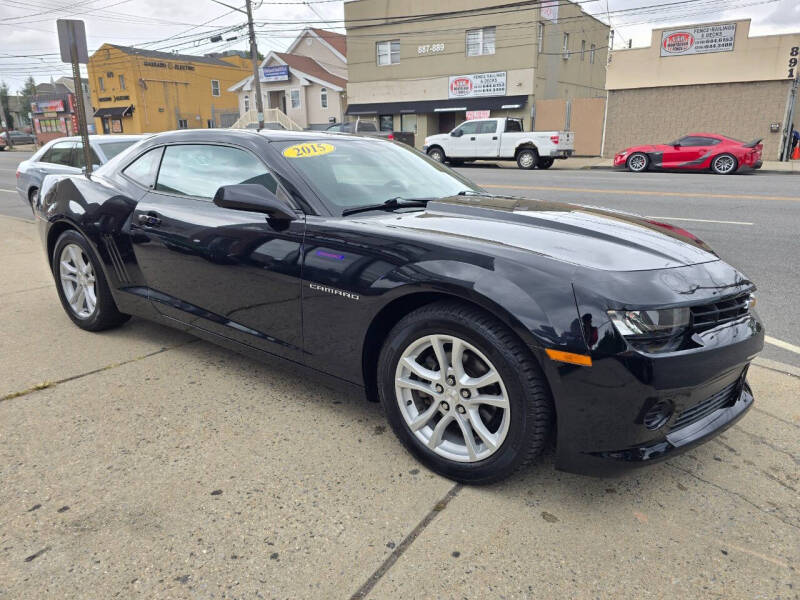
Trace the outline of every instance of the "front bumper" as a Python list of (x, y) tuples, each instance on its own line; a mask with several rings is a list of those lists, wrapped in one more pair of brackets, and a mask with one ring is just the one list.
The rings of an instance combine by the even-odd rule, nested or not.
[(628, 155), (629, 154), (616, 154), (613, 160), (613, 167), (625, 167)]
[[(763, 347), (764, 329), (754, 311), (748, 316), (705, 333), (705, 347), (663, 354), (646, 354), (631, 349), (594, 361), (591, 367), (561, 365), (548, 375), (556, 402), (558, 436), (556, 466), (565, 471), (602, 476), (619, 474), (632, 467), (642, 466), (672, 457), (710, 439), (736, 422), (753, 404), (753, 396), (746, 382), (748, 365)], [(647, 414), (660, 403), (671, 407), (669, 418), (654, 429), (648, 428)]]

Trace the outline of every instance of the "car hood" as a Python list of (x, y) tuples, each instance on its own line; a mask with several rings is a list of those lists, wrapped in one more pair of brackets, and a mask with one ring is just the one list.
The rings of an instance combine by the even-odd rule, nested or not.
[(444, 243), (462, 244), (467, 241), (493, 247), (500, 253), (503, 249), (519, 251), (588, 268), (613, 271), (631, 271), (665, 269), (716, 261), (718, 257), (708, 245), (684, 229), (626, 213), (572, 204), (548, 202), (530, 199), (498, 197), (459, 196), (430, 202), (424, 211), (396, 213), (376, 218), (386, 227), (422, 232), (436, 236)]
[(450, 133), (443, 133), (441, 134), (436, 134), (429, 136), (425, 137), (425, 142), (428, 143), (432, 141), (441, 141), (446, 139), (450, 137)]

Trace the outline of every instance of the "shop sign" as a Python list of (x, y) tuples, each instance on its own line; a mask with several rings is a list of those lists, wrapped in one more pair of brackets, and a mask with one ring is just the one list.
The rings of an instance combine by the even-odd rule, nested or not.
[(475, 120), (486, 119), (490, 118), (490, 110), (476, 110), (474, 111), (466, 111), (466, 120)]
[(262, 81), (266, 82), (283, 81), (289, 80), (289, 69), (288, 65), (278, 65), (276, 66), (270, 66), (262, 67)]
[(714, 24), (702, 25), (676, 30), (662, 31), (660, 56), (666, 56), (687, 55), (733, 51), (736, 27), (735, 22), (725, 24)]
[(540, 9), (540, 13), (541, 19), (550, 21), (553, 23), (557, 23), (558, 18), (558, 14), (559, 0), (550, 0), (541, 2)]
[(31, 104), (33, 112), (37, 113), (50, 112), (64, 112), (64, 104), (63, 100), (54, 100), (52, 101), (34, 102)]
[(484, 73), (454, 76), (450, 76), (449, 81), (448, 98), (459, 98), (493, 96), (501, 96), (506, 95), (506, 72), (493, 72), (489, 73)]
[(189, 64), (169, 63), (162, 61), (143, 61), (143, 66), (147, 67), (168, 69), (173, 70), (179, 70), (194, 71), (195, 69), (194, 65)]

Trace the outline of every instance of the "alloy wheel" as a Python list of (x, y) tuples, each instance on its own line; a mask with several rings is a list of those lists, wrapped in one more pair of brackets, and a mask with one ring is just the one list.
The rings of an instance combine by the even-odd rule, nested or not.
[(452, 335), (437, 334), (420, 337), (407, 347), (398, 362), (395, 377), (395, 393), (400, 411), (407, 425), (416, 438), (432, 451), (446, 459), (461, 462), (476, 462), (488, 458), (500, 448), (508, 433), (510, 421), (510, 405), (508, 393), (499, 372), (484, 354), (469, 342)]
[(734, 169), (735, 165), (734, 158), (728, 155), (724, 155), (717, 157), (714, 161), (714, 170), (721, 174), (725, 174), (729, 173)]
[(433, 159), (434, 161), (439, 162), (443, 162), (443, 157), (442, 153), (438, 150), (433, 150), (429, 153), (429, 157)]
[(78, 318), (87, 319), (93, 315), (96, 309), (97, 301), (95, 284), (96, 280), (94, 271), (91, 261), (80, 246), (71, 243), (64, 246), (59, 257), (59, 270), (61, 286), (68, 304), (73, 312)]
[(533, 165), (534, 161), (534, 155), (530, 152), (525, 152), (520, 155), (519, 160), (520, 165), (524, 168), (529, 168)]
[(646, 166), (647, 162), (645, 156), (637, 154), (629, 158), (629, 166), (632, 171), (638, 172), (644, 170)]

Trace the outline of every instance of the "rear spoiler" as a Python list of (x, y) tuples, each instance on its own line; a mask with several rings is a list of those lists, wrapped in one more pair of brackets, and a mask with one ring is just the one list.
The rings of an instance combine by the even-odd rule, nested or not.
[(743, 147), (748, 148), (753, 148), (759, 144), (762, 140), (764, 138), (759, 138), (755, 140), (743, 145)]

